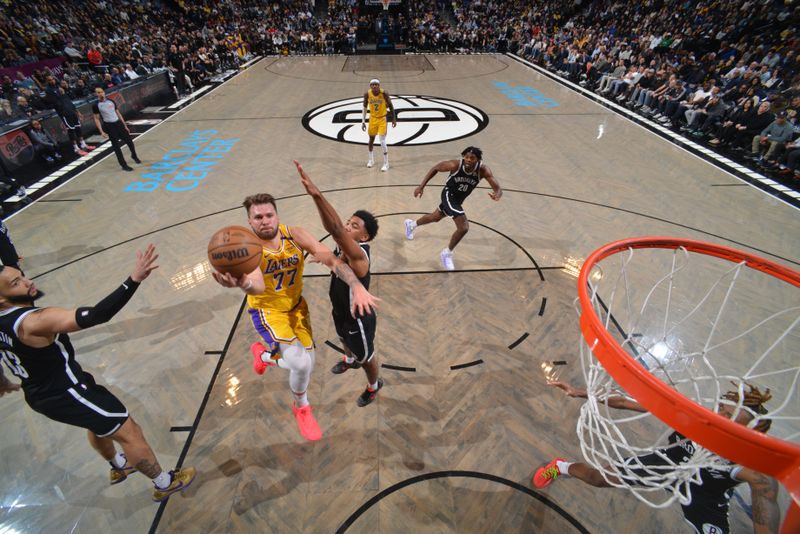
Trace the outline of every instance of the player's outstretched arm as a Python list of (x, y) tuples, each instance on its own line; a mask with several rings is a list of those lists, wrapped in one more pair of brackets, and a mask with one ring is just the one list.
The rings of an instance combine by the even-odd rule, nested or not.
[(69, 309), (51, 307), (41, 309), (29, 314), (23, 319), (18, 331), (20, 339), (26, 344), (31, 343), (35, 346), (39, 346), (43, 343), (50, 343), (56, 334), (73, 332), (107, 322), (125, 306), (137, 289), (140, 283), (149, 276), (152, 271), (158, 268), (156, 262), (158, 256), (153, 245), (149, 244), (144, 252), (138, 251), (135, 266), (129, 278), (113, 291), (94, 306)]
[(338, 258), (324, 245), (312, 237), (308, 231), (299, 227), (292, 227), (291, 231), (297, 244), (304, 250), (308, 252), (325, 265), (352, 289), (351, 313), (353, 316), (371, 314), (381, 300), (370, 294), (358, 279), (354, 272), (348, 265)]
[[(306, 192), (311, 196), (315, 203), (325, 230), (329, 232), (348, 260), (347, 262), (358, 276), (364, 276), (369, 268), (369, 263), (363, 250), (357, 242), (347, 232), (336, 210), (327, 200), (302, 167), (300, 163), (295, 160), (295, 164)], [(322, 261), (320, 257), (315, 259)]]
[[(605, 403), (610, 407), (617, 409), (622, 409), (641, 412), (648, 411), (639, 403), (622, 396), (611, 396), (605, 399)], [(583, 388), (576, 387), (568, 383), (559, 381), (550, 381), (548, 385), (561, 389), (570, 397), (579, 398), (588, 398), (587, 391)]]
[(494, 200), (497, 201), (502, 197), (503, 192), (498, 182), (489, 167), (484, 165), (485, 166), (481, 166), (481, 176), (489, 183), (493, 190), (493, 191), (487, 194)]
[(747, 482), (751, 490), (752, 516), (753, 525), (755, 534), (778, 534), (780, 527), (780, 511), (777, 501), (778, 485), (776, 481), (768, 476), (748, 468), (744, 468), (735, 476), (740, 480)]
[(423, 194), (423, 191), (428, 182), (439, 172), (452, 172), (458, 169), (459, 162), (456, 160), (446, 160), (438, 163), (430, 169), (419, 186), (414, 190), (414, 198), (421, 198)]

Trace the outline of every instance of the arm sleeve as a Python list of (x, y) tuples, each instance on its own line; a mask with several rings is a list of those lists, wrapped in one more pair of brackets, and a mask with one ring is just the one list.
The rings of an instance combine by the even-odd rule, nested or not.
[(99, 302), (93, 307), (81, 307), (76, 310), (76, 323), (82, 328), (87, 328), (107, 322), (126, 305), (140, 284), (129, 278), (111, 293)]

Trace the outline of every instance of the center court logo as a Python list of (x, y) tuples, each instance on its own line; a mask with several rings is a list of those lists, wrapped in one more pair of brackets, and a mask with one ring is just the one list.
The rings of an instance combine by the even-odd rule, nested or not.
[[(412, 146), (447, 142), (463, 138), (478, 133), (488, 125), (488, 117), (483, 111), (464, 103), (440, 97), (413, 95), (392, 95), (391, 99), (396, 113), (397, 127), (392, 129), (390, 119), (387, 134), (387, 144), (394, 146)], [(363, 97), (356, 97), (325, 104), (306, 113), (302, 120), (303, 126), (311, 132), (322, 137), (342, 142), (367, 145), (369, 136), (361, 128)]]

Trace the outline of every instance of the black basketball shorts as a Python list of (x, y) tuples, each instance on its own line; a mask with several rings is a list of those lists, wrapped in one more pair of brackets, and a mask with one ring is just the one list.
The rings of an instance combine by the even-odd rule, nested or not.
[(442, 189), (441, 198), (441, 203), (439, 206), (439, 210), (447, 216), (452, 218), (466, 214), (465, 213), (462, 204), (463, 200), (461, 199), (455, 198), (451, 191), (446, 187)]
[(374, 338), (376, 330), (376, 317), (374, 313), (362, 316), (358, 318), (353, 318), (349, 313), (346, 315), (338, 314), (335, 310), (332, 315), (336, 331), (339, 338), (351, 352), (354, 358), (361, 364), (368, 362), (374, 357)]
[(687, 505), (682, 505), (683, 512), (685, 521), (691, 525), (698, 534), (729, 534), (730, 530), (728, 515), (728, 505), (726, 504), (722, 507), (716, 507), (705, 506), (701, 503), (695, 503), (694, 501)]
[(66, 391), (53, 395), (29, 395), (26, 391), (26, 400), (33, 410), (53, 420), (70, 425), (85, 428), (100, 437), (107, 437), (116, 432), (129, 417), (128, 411), (121, 401), (103, 386), (97, 384), (90, 373), (84, 373), (85, 379), (82, 383), (74, 386)]

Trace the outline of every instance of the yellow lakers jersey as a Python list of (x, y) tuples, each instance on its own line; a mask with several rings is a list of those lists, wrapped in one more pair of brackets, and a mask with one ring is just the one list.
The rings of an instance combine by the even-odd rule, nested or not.
[(387, 107), (383, 89), (380, 89), (379, 95), (374, 95), (371, 89), (368, 92), (368, 98), (369, 120), (371, 122), (378, 120), (385, 119), (387, 112)]
[(247, 300), (249, 308), (258, 308), (279, 311), (288, 311), (294, 308), (300, 300), (302, 295), (304, 260), (303, 251), (295, 243), (286, 225), (279, 224), (279, 232), (281, 239), (281, 245), (279, 250), (270, 250), (263, 246), (260, 268), (263, 275), (266, 289), (264, 293), (259, 295), (248, 295)]

